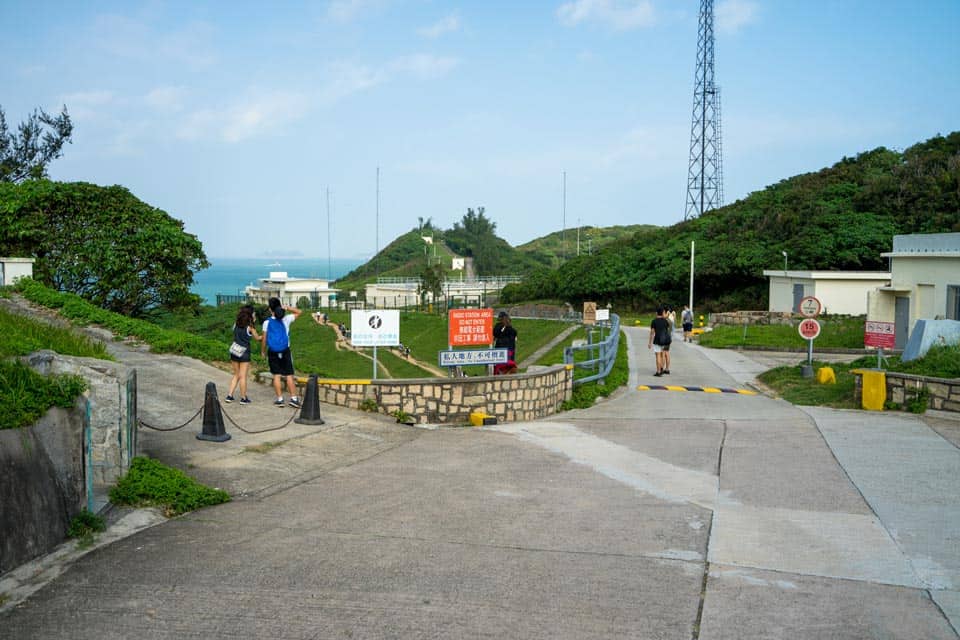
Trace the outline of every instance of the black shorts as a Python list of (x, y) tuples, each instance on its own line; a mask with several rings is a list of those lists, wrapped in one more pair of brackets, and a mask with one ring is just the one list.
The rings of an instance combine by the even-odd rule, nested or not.
[(289, 347), (281, 352), (275, 352), (268, 349), (268, 361), (271, 374), (275, 375), (290, 376), (294, 375), (294, 369)]
[(690, 323), (683, 323), (683, 330), (684, 332), (688, 332), (692, 331), (693, 327), (693, 322), (688, 322)]
[(250, 348), (249, 347), (243, 357), (238, 357), (232, 354), (230, 354), (230, 359), (232, 362), (247, 363), (251, 362)]

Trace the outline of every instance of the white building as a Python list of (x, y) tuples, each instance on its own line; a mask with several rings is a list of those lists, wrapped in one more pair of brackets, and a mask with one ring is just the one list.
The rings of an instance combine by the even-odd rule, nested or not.
[(340, 289), (331, 288), (329, 279), (291, 277), (285, 272), (270, 272), (269, 277), (259, 280), (259, 285), (250, 285), (245, 288), (246, 295), (255, 303), (266, 304), (271, 297), (277, 297), (284, 305), (296, 306), (299, 300), (305, 297), (310, 300), (311, 307), (328, 307), (335, 306), (337, 295)]
[(893, 237), (893, 251), (881, 255), (890, 259), (891, 279), (889, 285), (876, 288), (870, 297), (868, 320), (895, 323), (896, 348), (904, 348), (917, 319), (946, 320), (960, 320), (960, 233), (928, 234), (898, 235)]
[[(442, 300), (445, 304), (456, 304), (466, 306), (484, 306), (488, 295), (497, 294), (506, 284), (520, 282), (520, 276), (492, 276), (484, 277), (445, 280), (442, 286), (440, 300), (435, 300), (433, 295), (425, 293), (425, 303), (436, 304)], [(420, 302), (419, 294), (420, 282), (418, 278), (382, 277), (375, 283), (367, 284), (365, 288), (365, 299), (367, 307), (382, 308), (400, 308), (417, 306)]]
[(11, 285), (21, 278), (26, 277), (32, 277), (33, 264), (35, 263), (35, 258), (0, 257), (0, 286)]
[(892, 276), (889, 272), (823, 271), (802, 271), (764, 270), (763, 275), (769, 278), (769, 311), (779, 312), (796, 313), (801, 299), (807, 296), (815, 296), (823, 307), (822, 313), (846, 315), (866, 315), (868, 307), (868, 295), (879, 286), (888, 285)]

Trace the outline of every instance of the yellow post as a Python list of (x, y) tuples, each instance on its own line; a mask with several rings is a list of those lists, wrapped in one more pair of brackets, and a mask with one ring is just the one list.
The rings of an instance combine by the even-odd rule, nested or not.
[(823, 384), (836, 384), (836, 378), (834, 370), (830, 367), (822, 367), (817, 370), (816, 377), (818, 383)]
[(878, 370), (856, 370), (856, 373), (860, 373), (862, 377), (862, 408), (869, 410), (880, 411), (884, 409), (886, 398), (885, 372)]

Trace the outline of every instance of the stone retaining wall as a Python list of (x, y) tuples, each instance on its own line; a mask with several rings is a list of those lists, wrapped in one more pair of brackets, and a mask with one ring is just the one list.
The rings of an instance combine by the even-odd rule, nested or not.
[(359, 410), (367, 399), (376, 402), (381, 412), (392, 414), (398, 410), (410, 415), (416, 423), (467, 423), (471, 412), (481, 411), (503, 422), (528, 421), (556, 413), (564, 401), (571, 398), (573, 386), (573, 368), (566, 365), (557, 365), (548, 368), (511, 375), (456, 378), (394, 379), (382, 380), (346, 380), (324, 379), (318, 380), (318, 393), (321, 402)]
[[(902, 405), (917, 397), (918, 393), (924, 389), (928, 392), (928, 408), (942, 411), (960, 412), (960, 379), (948, 379), (919, 376), (903, 373), (885, 372), (885, 380), (887, 401)], [(856, 375), (855, 395), (858, 406), (862, 401), (862, 376)]]
[(722, 325), (791, 325), (794, 318), (794, 314), (787, 312), (755, 311), (736, 311), (732, 312), (713, 313), (709, 314), (709, 323), (711, 326)]

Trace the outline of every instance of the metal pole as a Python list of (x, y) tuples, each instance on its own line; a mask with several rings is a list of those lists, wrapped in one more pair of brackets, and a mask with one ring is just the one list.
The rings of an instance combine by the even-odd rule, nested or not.
[(695, 241), (691, 241), (690, 260), (690, 271), (689, 294), (689, 308), (692, 315), (693, 312), (693, 301), (694, 279), (694, 268), (695, 246)]
[(373, 347), (373, 380), (377, 379), (377, 347), (375, 344)]

